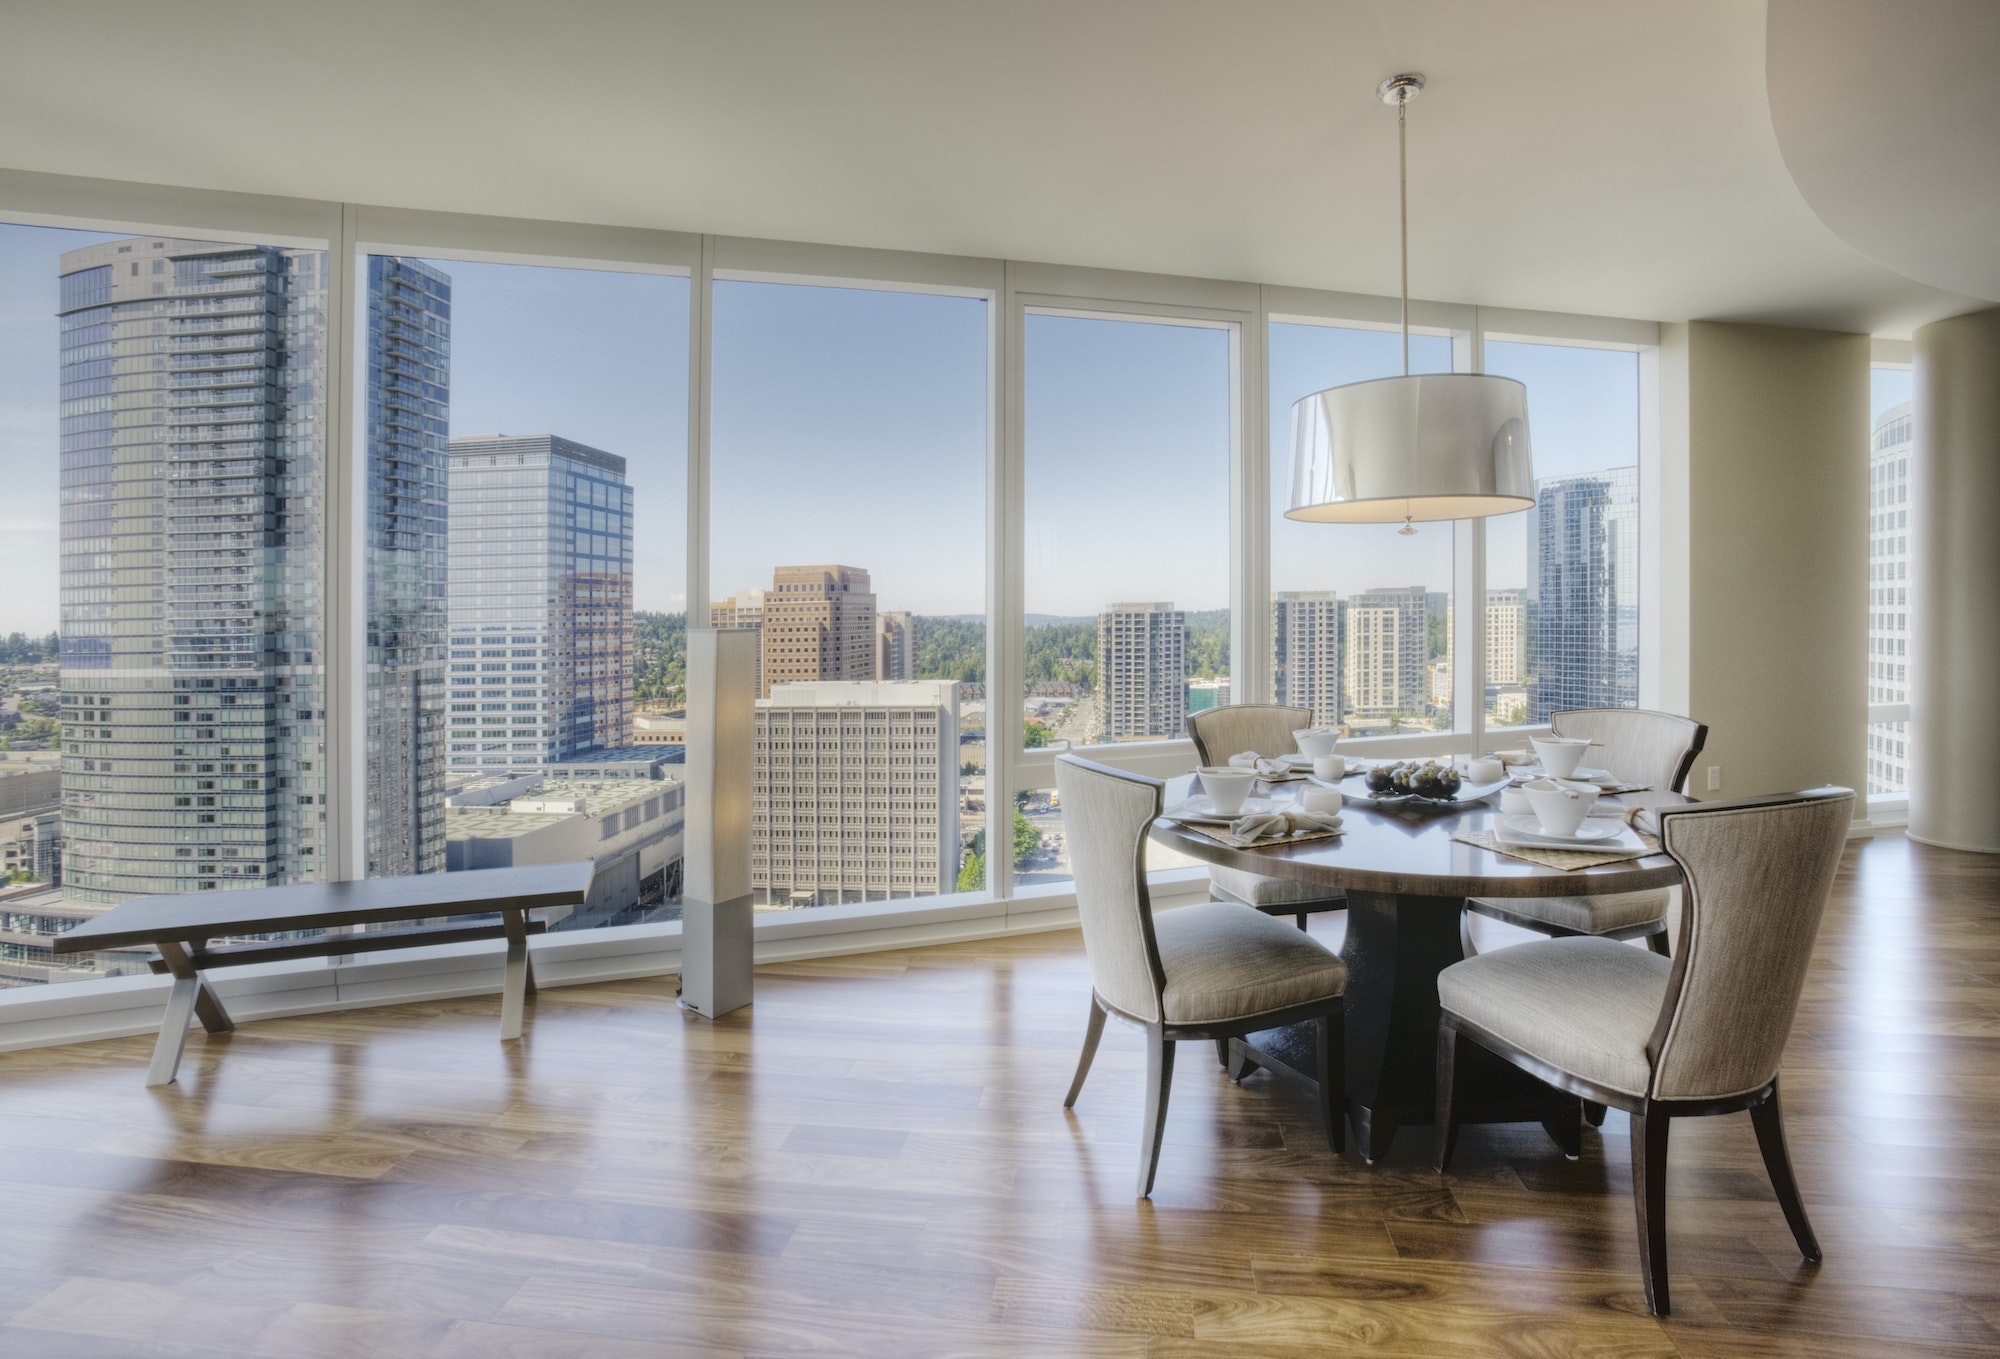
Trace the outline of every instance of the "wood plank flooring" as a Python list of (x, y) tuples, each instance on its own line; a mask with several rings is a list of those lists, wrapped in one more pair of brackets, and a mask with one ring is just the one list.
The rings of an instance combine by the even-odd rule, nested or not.
[[(543, 991), (518, 1048), (493, 1040), (494, 997), (254, 1023), (227, 1037), (193, 1036), (177, 1086), (142, 1087), (149, 1038), (0, 1056), (0, 1355), (155, 1357), (432, 1356), (438, 1359), (815, 1356), (1273, 1356), (1836, 1356), (2000, 1354), (2000, 862), (1882, 838), (1849, 851), (1783, 1076), (1793, 1153), (1827, 1258), (1816, 1270), (1799, 1262), (1743, 1115), (1675, 1124), (1668, 1219), (1676, 1315), (1649, 1318), (1639, 1286), (1623, 1115), (1615, 1113), (1570, 1164), (1535, 1127), (1467, 1128), (1452, 1176), (1428, 1169), (1428, 1130), (1405, 1131), (1381, 1166), (1328, 1154), (1306, 1100), (1261, 1075), (1232, 1087), (1202, 1044), (1182, 1051), (1154, 1199), (1133, 1200), (1142, 1060), (1139, 1034), (1113, 1026), (1075, 1112), (1060, 1109), (1083, 1029), (1089, 982), (1075, 933), (765, 968), (753, 1008), (711, 1024), (676, 1009), (672, 978)], [(1318, 916), (1312, 929), (1331, 943), (1341, 917)], [(1486, 947), (1519, 936), (1480, 921)]]

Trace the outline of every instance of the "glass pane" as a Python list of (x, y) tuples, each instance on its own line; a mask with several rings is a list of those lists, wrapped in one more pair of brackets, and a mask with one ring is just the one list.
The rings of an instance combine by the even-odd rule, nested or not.
[(555, 928), (569, 930), (678, 918), (682, 870), (682, 760), (685, 592), (685, 460), (688, 279), (655, 275), (377, 256), (368, 259), (366, 354), (368, 377), (368, 872), (383, 875), (595, 859), (592, 901)]
[(904, 900), (959, 891), (984, 809), (985, 485), (989, 431), (987, 302), (958, 296), (725, 280), (715, 284), (712, 413), (711, 626), (756, 629), (760, 651), (753, 779), (752, 891), (760, 910)]
[[(1275, 702), (1313, 709), (1317, 722), (1342, 724), (1352, 734), (1447, 730), (1452, 727), (1451, 654), (1453, 531), (1451, 523), (1417, 524), (1415, 534), (1402, 534), (1399, 525), (1325, 525), (1287, 520), (1292, 466), (1292, 407), (1298, 400), (1328, 387), (1402, 374), (1401, 333), (1324, 325), (1274, 323), (1270, 329), (1271, 581), (1272, 674)], [(1450, 372), (1452, 344), (1447, 336), (1412, 335), (1410, 355), (1412, 372)]]
[(1225, 329), (1030, 313), (1025, 330), (1026, 440), (1026, 743), (1109, 742), (1180, 737), (1188, 709), (1229, 703), (1229, 561), (1230, 335)]
[[(1070, 883), (1073, 879), (1059, 797), (1055, 788), (1039, 788), (1016, 792), (1014, 821), (1015, 887)], [(1144, 845), (1144, 863), (1148, 873), (1170, 869), (1203, 867), (1199, 860), (1148, 838)], [(971, 849), (983, 857), (986, 849), (983, 833), (971, 842)]]
[[(1913, 453), (1912, 374), (1908, 369), (1875, 368), (1872, 373), (1872, 426), (1870, 444), (1870, 530), (1868, 695), (1870, 703), (1909, 703), (1908, 671), (1909, 661), (1909, 485)], [(1874, 795), (1908, 791), (1908, 722), (1870, 724), (1868, 732), (1868, 792)]]
[(1487, 530), (1487, 721), (1494, 726), (1545, 722), (1551, 712), (1568, 708), (1635, 707), (1638, 698), (1638, 354), (1551, 344), (1489, 341), (1485, 348), (1487, 372), (1520, 380), (1527, 386), (1537, 505), (1524, 514), (1490, 518)]
[(74, 959), (53, 955), (50, 939), (131, 896), (298, 882), (321, 877), (324, 855), (322, 600), (325, 252), (238, 243), (0, 225), (0, 467), (7, 489), (0, 507), (0, 571), (9, 585), (0, 604), (0, 987), (145, 971), (146, 949)]

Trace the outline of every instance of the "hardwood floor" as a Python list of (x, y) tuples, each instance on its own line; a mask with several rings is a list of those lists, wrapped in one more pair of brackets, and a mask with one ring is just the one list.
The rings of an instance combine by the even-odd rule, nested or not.
[[(1088, 1012), (1088, 977), (1075, 933), (761, 968), (755, 1007), (712, 1024), (677, 1011), (672, 978), (542, 991), (517, 1049), (493, 1040), (494, 997), (254, 1023), (224, 1037), (192, 1036), (179, 1085), (145, 1089), (146, 1037), (0, 1057), (0, 1355), (27, 1356), (436, 1356), (442, 1359), (663, 1356), (1322, 1356), (1351, 1349), (1386, 1355), (1835, 1356), (2000, 1354), (2000, 862), (1882, 839), (1849, 851), (1782, 1075), (1793, 1156), (1827, 1259), (1804, 1267), (1765, 1180), (1748, 1115), (1676, 1123), (1668, 1197), (1675, 1315), (1646, 1316), (1637, 1267), (1623, 1114), (1586, 1133), (1582, 1160), (1566, 1163), (1537, 1126), (1466, 1127), (1451, 1176), (1430, 1172), (1428, 1129), (1405, 1130), (1380, 1166), (1329, 1154), (1309, 1100), (1260, 1076), (1231, 1087), (1202, 1043), (1181, 1052), (1153, 1200), (1134, 1200), (1143, 1035), (1112, 1025), (1074, 1113), (1061, 1108)], [(1481, 919), (1484, 947), (1523, 936)], [(1319, 915), (1311, 929), (1331, 943), (1342, 917)]]

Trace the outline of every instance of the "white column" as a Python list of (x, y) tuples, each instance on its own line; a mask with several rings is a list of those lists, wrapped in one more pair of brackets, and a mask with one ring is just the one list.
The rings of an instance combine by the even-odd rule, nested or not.
[(2000, 673), (2000, 451), (2000, 308), (1939, 321), (1915, 331), (1914, 442), (1910, 515), (1912, 636), (1911, 679), (1910, 839), (1950, 848), (2000, 853), (2000, 800), (1993, 796), (1994, 770), (2000, 763), (2000, 703), (1995, 702), (1995, 681)]
[(687, 715), (682, 962), (682, 1005), (711, 1019), (752, 1002), (753, 944), (750, 865), (756, 632), (691, 628), (687, 632)]

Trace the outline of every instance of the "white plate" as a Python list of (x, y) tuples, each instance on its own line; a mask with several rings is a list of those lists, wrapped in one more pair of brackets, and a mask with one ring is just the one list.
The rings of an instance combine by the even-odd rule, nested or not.
[(1508, 835), (1521, 840), (1552, 845), (1576, 846), (1597, 845), (1622, 839), (1626, 828), (1622, 822), (1586, 819), (1573, 836), (1566, 837), (1558, 836), (1544, 830), (1534, 814), (1507, 816), (1502, 824)]
[(1205, 795), (1196, 795), (1175, 807), (1167, 809), (1164, 816), (1179, 821), (1203, 824), (1227, 824), (1244, 816), (1266, 814), (1280, 810), (1290, 804), (1273, 798), (1252, 796), (1246, 799), (1241, 809), (1233, 813), (1223, 814), (1216, 811), (1210, 799)]
[[(1342, 788), (1346, 801), (1364, 807), (1392, 807), (1411, 803), (1439, 807), (1462, 806), (1477, 803), (1508, 787), (1510, 782), (1505, 778), (1487, 783), (1463, 783), (1453, 799), (1436, 799), (1388, 791), (1378, 794), (1366, 791), (1365, 784), (1360, 789)], [(1340, 783), (1311, 777), (1306, 781), (1320, 786), (1340, 788)]]

